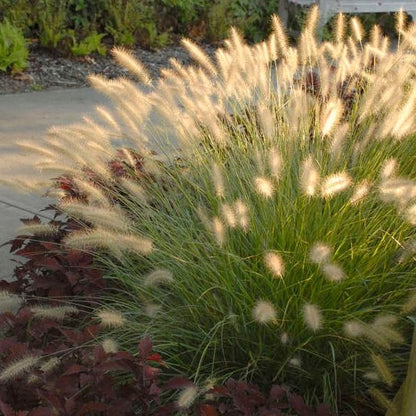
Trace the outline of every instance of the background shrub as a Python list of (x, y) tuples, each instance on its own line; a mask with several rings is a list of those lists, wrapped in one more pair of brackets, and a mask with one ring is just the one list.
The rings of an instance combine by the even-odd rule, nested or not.
[[(41, 45), (57, 52), (71, 54), (71, 48), (96, 34), (100, 35), (104, 43), (129, 46), (137, 45), (147, 48), (160, 48), (184, 36), (203, 41), (222, 41), (228, 34), (230, 26), (237, 27), (248, 41), (255, 42), (267, 36), (269, 31), (270, 15), (278, 10), (278, 0), (269, 1), (261, 0), (250, 1), (244, 0), (216, 0), (212, 1), (200, 0), (165, 0), (158, 2), (146, 0), (135, 1), (131, 0), (66, 0), (57, 2), (48, 0), (19, 0), (15, 1), (0, 0), (0, 20), (6, 18), (15, 26), (22, 30), (25, 37), (39, 39)], [(394, 23), (393, 14), (362, 14), (365, 29), (369, 29), (375, 22), (379, 23), (383, 31), (390, 35), (394, 35)], [(300, 33), (307, 9), (291, 3), (289, 13), (289, 34), (294, 41)], [(324, 37), (328, 40), (331, 27), (331, 22), (324, 28)]]
[(28, 50), (26, 42), (20, 30), (14, 26), (7, 20), (0, 24), (0, 70), (5, 71), (9, 69), (13, 71), (20, 71), (27, 67)]

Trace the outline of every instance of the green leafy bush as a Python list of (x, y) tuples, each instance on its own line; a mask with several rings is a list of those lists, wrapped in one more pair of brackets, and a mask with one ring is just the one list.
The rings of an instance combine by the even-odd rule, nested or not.
[(61, 41), (68, 36), (67, 12), (68, 0), (63, 0), (58, 2), (51, 0), (37, 0), (36, 7), (36, 21), (39, 28), (39, 40), (41, 45), (48, 48), (56, 49)]
[(231, 12), (233, 16), (234, 24), (237, 27), (247, 36), (247, 38), (253, 41), (258, 41), (264, 38), (268, 31), (270, 22), (269, 17), (272, 14), (277, 12), (279, 1), (277, 0), (233, 0), (230, 4)]
[(20, 71), (27, 67), (28, 50), (26, 42), (20, 30), (15, 27), (7, 20), (6, 20), (0, 24), (0, 71), (7, 71), (9, 68), (13, 71)]
[(200, 17), (202, 12), (208, 8), (212, 6), (211, 2), (207, 2), (207, 0), (162, 0), (162, 4), (168, 7), (171, 11), (177, 18), (180, 22), (182, 29), (196, 22)]
[(103, 22), (105, 19), (106, 6), (107, 0), (69, 0), (67, 11), (70, 23), (70, 27), (82, 36), (85, 37), (95, 31), (101, 31), (103, 28)]
[(95, 52), (99, 53), (101, 55), (105, 55), (106, 51), (106, 47), (101, 43), (102, 39), (106, 34), (98, 34), (97, 32), (93, 32), (84, 39), (78, 43), (74, 35), (73, 38), (73, 46), (70, 48), (73, 55), (76, 56), (85, 56)]
[(0, 0), (0, 21), (7, 19), (12, 25), (17, 27), (22, 31), (24, 35), (30, 35), (30, 27), (33, 23), (32, 3), (27, 0)]
[(158, 34), (157, 22), (151, 2), (146, 1), (120, 0), (107, 0), (107, 5), (108, 21), (105, 27), (107, 32), (111, 34), (116, 45), (132, 46), (137, 43), (149, 47), (157, 47), (164, 46), (167, 40), (167, 34)]
[[(43, 146), (34, 145), (30, 148), (44, 157), (36, 166), (71, 175), (90, 202), (64, 199), (59, 207), (71, 217), (90, 225), (89, 229), (71, 233), (65, 240), (69, 247), (91, 251), (107, 277), (123, 287), (118, 296), (113, 294), (102, 303), (124, 315), (125, 325), (111, 332), (121, 345), (134, 351), (138, 335), (149, 333), (172, 370), (182, 372), (197, 380), (237, 377), (252, 379), (263, 386), (278, 382), (299, 389), (311, 402), (331, 401), (334, 408), (343, 409), (371, 395), (370, 406), (387, 405), (405, 376), (416, 302), (415, 270), (416, 176), (415, 166), (416, 100), (414, 37), (398, 19), (402, 41), (394, 53), (378, 31), (373, 31), (370, 44), (363, 43), (359, 20), (353, 19), (348, 39), (344, 18), (339, 16), (333, 41), (320, 44), (313, 36), (318, 17), (313, 8), (296, 48), (290, 47), (277, 17), (272, 17), (273, 31), (266, 41), (248, 47), (235, 29), (213, 62), (190, 40), (183, 41), (198, 66), (185, 68), (175, 61), (159, 83), (153, 84), (142, 65), (123, 49), (113, 50), (115, 58), (150, 88), (146, 93), (129, 80), (107, 80), (95, 75), (91, 84), (116, 102), (114, 111), (98, 108), (99, 123), (87, 119), (84, 125), (54, 130)], [(124, 146), (122, 163), (111, 165), (120, 143)], [(116, 181), (111, 173), (116, 169), (122, 173)]]

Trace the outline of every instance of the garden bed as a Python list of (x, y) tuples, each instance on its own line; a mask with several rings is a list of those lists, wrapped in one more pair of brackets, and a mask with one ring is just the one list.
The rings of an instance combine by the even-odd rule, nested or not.
[[(5, 73), (0, 71), (0, 94), (31, 92), (54, 88), (77, 88), (89, 86), (87, 78), (89, 74), (99, 74), (107, 78), (112, 79), (122, 76), (129, 77), (128, 71), (116, 64), (110, 53), (103, 56), (96, 54), (86, 57), (64, 57), (35, 45), (31, 47), (28, 61), (29, 65), (25, 71), (13, 74), (9, 71)], [(185, 65), (191, 62), (189, 55), (183, 47), (178, 45), (172, 45), (159, 50), (147, 50), (139, 47), (135, 47), (135, 55), (146, 67), (153, 78), (159, 78), (161, 68), (169, 67), (169, 59), (174, 58)], [(209, 55), (213, 55), (215, 51), (215, 46), (206, 44), (202, 47)]]

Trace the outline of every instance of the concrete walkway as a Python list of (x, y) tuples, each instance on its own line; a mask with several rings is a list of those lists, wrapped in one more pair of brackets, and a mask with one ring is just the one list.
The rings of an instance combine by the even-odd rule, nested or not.
[[(0, 95), (0, 178), (16, 178), (28, 173), (22, 166), (22, 156), (21, 151), (16, 145), (16, 141), (24, 139), (35, 139), (40, 141), (44, 138), (48, 128), (54, 125), (65, 125), (80, 121), (82, 116), (93, 113), (95, 106), (108, 103), (106, 98), (89, 88), (54, 90), (21, 94)], [(39, 213), (51, 200), (35, 195), (22, 194), (13, 189), (0, 185), (0, 245), (16, 236), (16, 231), (22, 224), (19, 219), (32, 217), (35, 213), (48, 217), (48, 213)], [(11, 259), (9, 252), (9, 246), (0, 247), (0, 279), (10, 278), (15, 264)]]

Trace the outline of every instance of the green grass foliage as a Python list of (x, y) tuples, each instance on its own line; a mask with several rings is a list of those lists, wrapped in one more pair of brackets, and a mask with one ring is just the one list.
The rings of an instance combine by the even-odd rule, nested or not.
[[(123, 49), (114, 50), (114, 57), (148, 86), (146, 92), (131, 81), (91, 77), (92, 85), (115, 101), (115, 109), (98, 108), (98, 121), (88, 120), (71, 128), (53, 129), (44, 146), (23, 144), (45, 158), (36, 164), (53, 172), (70, 174), (88, 197), (89, 202), (64, 199), (60, 206), (67, 214), (91, 224), (89, 229), (70, 234), (66, 244), (94, 252), (108, 279), (114, 279), (124, 290), (106, 300), (106, 306), (122, 313), (126, 322), (112, 333), (121, 345), (134, 349), (138, 339), (148, 332), (171, 368), (197, 380), (243, 377), (267, 386), (273, 382), (287, 384), (313, 400), (326, 401), (344, 408), (369, 391), (385, 405), (383, 392), (393, 395), (404, 378), (413, 324), (410, 318), (416, 306), (415, 257), (416, 193), (415, 146), (416, 119), (415, 51), (415, 25), (406, 26), (403, 13), (398, 15), (399, 46), (394, 52), (376, 26), (368, 43), (362, 43), (363, 32), (357, 17), (348, 26), (343, 15), (338, 17), (332, 42), (319, 43), (314, 35), (318, 15), (313, 8), (296, 47), (290, 46), (277, 16), (272, 18), (273, 30), (267, 40), (249, 47), (235, 29), (212, 61), (190, 40), (183, 41), (197, 65), (184, 68), (175, 60), (159, 82), (151, 81), (142, 65)], [(110, 172), (108, 163), (122, 146), (128, 177), (116, 181)], [(136, 152), (141, 155), (141, 169), (137, 168)]]
[(5, 72), (9, 69), (16, 71), (20, 71), (27, 67), (28, 50), (26, 42), (20, 30), (14, 27), (7, 19), (0, 24), (0, 70)]

